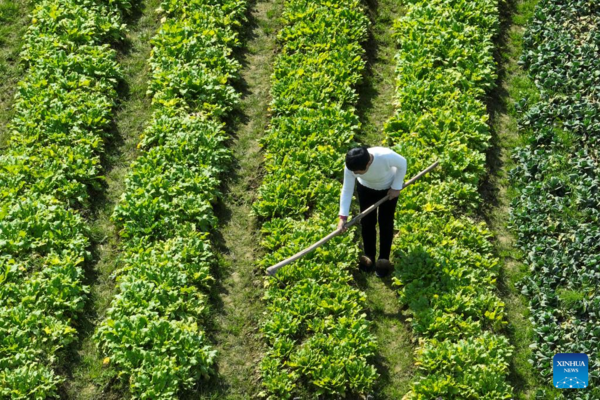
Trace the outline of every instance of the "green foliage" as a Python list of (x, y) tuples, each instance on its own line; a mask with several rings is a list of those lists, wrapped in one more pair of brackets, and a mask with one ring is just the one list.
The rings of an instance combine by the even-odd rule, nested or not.
[(511, 356), (511, 347), (506, 337), (485, 332), (480, 335), (456, 341), (424, 341), (423, 345), (417, 350), (419, 369), (425, 376), (414, 384), (414, 391), (419, 394), (417, 398), (427, 399), (440, 397), (451, 399), (451, 398), (472, 399), (483, 398), (493, 400), (510, 399), (512, 390), (506, 381), (509, 365), (508, 361)]
[(149, 89), (154, 107), (153, 116), (140, 139), (141, 156), (133, 163), (125, 184), (126, 188), (112, 216), (122, 239), (122, 268), (116, 272), (120, 292), (115, 298), (95, 336), (101, 350), (123, 379), (128, 379), (132, 397), (144, 399), (172, 399), (213, 373), (216, 354), (206, 337), (203, 328), (208, 308), (207, 295), (214, 281), (210, 271), (214, 258), (207, 233), (217, 224), (212, 205), (219, 199), (220, 175), (229, 169), (232, 154), (225, 146), (226, 135), (222, 120), (237, 104), (239, 96), (231, 84), (241, 66), (232, 57), (233, 48), (239, 44), (237, 30), (244, 18), (246, 2), (233, 0), (215, 1), (164, 1), (158, 11), (166, 13), (166, 20), (152, 41), (153, 47), (150, 63), (152, 74)]
[[(597, 88), (600, 84), (600, 61), (596, 55), (600, 41), (600, 7), (597, 2), (581, 0), (562, 1), (544, 0), (538, 3), (524, 39), (524, 51), (521, 61), (540, 91), (540, 100), (532, 105), (524, 98), (519, 104), (520, 119), (519, 128), (527, 144), (515, 151), (516, 168), (511, 171), (511, 179), (519, 192), (512, 202), (511, 223), (517, 234), (518, 244), (524, 251), (530, 274), (519, 283), (520, 290), (528, 299), (536, 340), (531, 346), (533, 357), (530, 362), (542, 377), (550, 380), (552, 355), (559, 352), (598, 354), (600, 302), (600, 197), (598, 191), (600, 184), (600, 110)], [(590, 390), (577, 395), (562, 391), (560, 398), (594, 399), (600, 397), (598, 361), (590, 356)], [(538, 395), (543, 396), (546, 389), (540, 388)]]
[(64, 380), (53, 371), (59, 364), (59, 351), (77, 339), (74, 327), (84, 304), (88, 289), (82, 282), (83, 276), (82, 262), (88, 258), (89, 232), (79, 212), (89, 206), (89, 190), (100, 188), (100, 158), (121, 73), (116, 62), (116, 53), (105, 42), (121, 38), (125, 32), (120, 17), (130, 6), (128, 1), (102, 3), (67, 0), (36, 1), (21, 57), (27, 71), (19, 85), (15, 105), (16, 112), (9, 128), (10, 137), (7, 148), (0, 157), (0, 397), (18, 399), (58, 397), (57, 387)]
[[(261, 142), (265, 150), (265, 176), (252, 211), (262, 219), (262, 245), (268, 253), (259, 263), (260, 268), (266, 268), (296, 253), (331, 232), (339, 201), (340, 185), (336, 178), (343, 169), (343, 158), (339, 155), (353, 145), (353, 138), (359, 123), (353, 107), (357, 100), (355, 86), (360, 80), (364, 66), (362, 42), (366, 39), (368, 22), (360, 2), (355, 0), (323, 1), (290, 0), (285, 3), (283, 17), (284, 27), (278, 36), (282, 49), (276, 60), (272, 77), (272, 110), (274, 115), (269, 128)], [(352, 233), (339, 237), (278, 272), (277, 277), (266, 280), (267, 316), (260, 327), (269, 348), (260, 365), (264, 390), (261, 395), (270, 399), (291, 399), (298, 395), (319, 396), (343, 396), (368, 394), (378, 376), (372, 362), (377, 345), (365, 315), (365, 295), (351, 286), (352, 280), (349, 268), (356, 260), (358, 251)]]
[(478, 187), (485, 172), (485, 155), (490, 137), (486, 107), (482, 100), (487, 90), (492, 89), (496, 78), (492, 38), (498, 28), (498, 13), (496, 1), (438, 0), (424, 2), (409, 0), (406, 12), (395, 24), (400, 50), (397, 57), (397, 112), (384, 127), (389, 141), (409, 162), (409, 170), (414, 174), (437, 159), (441, 165), (402, 194), (399, 200), (396, 224), (400, 232), (393, 248), (397, 266), (394, 281), (399, 290), (400, 301), (407, 306), (413, 330), (419, 341), (415, 356), (419, 371), (405, 399), (459, 398), (464, 399), (510, 399), (513, 389), (507, 384), (508, 364), (513, 349), (501, 332), (506, 323), (503, 303), (495, 293), (498, 261), (494, 256), (485, 224), (478, 224), (470, 216), (481, 204)]
[(214, 279), (210, 276), (210, 247), (205, 234), (200, 235), (191, 228), (184, 237), (183, 232), (173, 239), (142, 246), (135, 251), (126, 252), (123, 261), (125, 267), (118, 272), (120, 292), (113, 301), (106, 320), (102, 324), (97, 334), (111, 363), (132, 376), (130, 383), (133, 397), (158, 398), (174, 398), (181, 387), (189, 387), (195, 383), (199, 376), (207, 376), (214, 361), (215, 353), (208, 344), (198, 324), (207, 308), (206, 296), (199, 290), (208, 288)]

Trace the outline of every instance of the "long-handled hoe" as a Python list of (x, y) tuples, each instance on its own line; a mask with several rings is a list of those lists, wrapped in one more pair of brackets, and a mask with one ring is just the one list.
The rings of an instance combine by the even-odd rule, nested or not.
[[(286, 259), (268, 268), (267, 269), (267, 273), (272, 276), (281, 268), (289, 264), (307, 254), (311, 252), (342, 232), (342, 229), (337, 229), (309, 247)], [(349, 228), (357, 223), (365, 216), (377, 208), (381, 204), (390, 198), (386, 196), (343, 225), (345, 228)], [(412, 184), (439, 165), (439, 161), (436, 161), (404, 184), (404, 186), (400, 189), (403, 190), (408, 186)]]

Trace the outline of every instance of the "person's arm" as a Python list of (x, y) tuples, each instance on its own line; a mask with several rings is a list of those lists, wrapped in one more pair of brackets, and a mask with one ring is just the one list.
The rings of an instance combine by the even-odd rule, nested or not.
[(403, 188), (404, 180), (407, 170), (407, 162), (405, 158), (396, 153), (392, 151), (391, 153), (387, 155), (388, 157), (390, 167), (396, 167), (397, 169), (395, 176), (390, 189), (398, 191)]
[(344, 177), (343, 186), (341, 191), (339, 215), (341, 219), (345, 220), (348, 216), (351, 202), (354, 191), (356, 179), (350, 170), (346, 167), (344, 167)]

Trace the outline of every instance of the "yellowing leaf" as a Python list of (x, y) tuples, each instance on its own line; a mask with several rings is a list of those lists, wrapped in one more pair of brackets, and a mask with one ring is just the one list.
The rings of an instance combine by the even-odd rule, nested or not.
[(66, 328), (65, 326), (64, 332), (65, 334), (74, 333), (77, 331), (72, 327), (68, 326)]

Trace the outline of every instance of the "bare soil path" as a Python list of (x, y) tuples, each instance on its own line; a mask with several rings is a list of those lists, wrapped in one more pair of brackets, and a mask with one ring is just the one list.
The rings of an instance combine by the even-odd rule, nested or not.
[(532, 102), (539, 96), (534, 84), (518, 63), (523, 50), (522, 44), (528, 21), (531, 19), (537, 0), (512, 0), (500, 4), (501, 27), (499, 36), (496, 40), (496, 56), (498, 74), (496, 90), (490, 94), (488, 101), (492, 139), (487, 155), (488, 178), (481, 188), (481, 193), (484, 200), (481, 213), (494, 235), (494, 243), (501, 266), (500, 276), (498, 282), (499, 295), (506, 304), (507, 336), (515, 347), (511, 361), (509, 380), (515, 391), (515, 399), (534, 399), (536, 388), (541, 387), (540, 377), (536, 376), (529, 362), (531, 355), (530, 345), (534, 342), (534, 333), (529, 317), (527, 302), (516, 285), (528, 272), (527, 268), (521, 261), (522, 257), (515, 244), (515, 238), (508, 225), (510, 216), (510, 202), (514, 194), (509, 181), (509, 172), (515, 165), (511, 158), (512, 151), (521, 144), (517, 125), (518, 113), (516, 106), (521, 99), (528, 98)]
[(261, 271), (256, 270), (255, 261), (260, 258), (259, 231), (255, 219), (250, 216), (251, 205), (256, 199), (258, 186), (262, 180), (260, 166), (263, 158), (259, 142), (268, 126), (271, 78), (276, 50), (276, 35), (279, 30), (279, 20), (282, 10), (283, 0), (250, 1), (247, 28), (243, 38), (245, 42), (239, 55), (242, 64), (240, 88), (243, 95), (239, 111), (233, 124), (234, 129), (230, 146), (234, 152), (235, 164), (233, 174), (225, 178), (224, 197), (217, 211), (221, 223), (215, 235), (219, 253), (221, 257), (214, 297), (214, 326), (209, 332), (213, 338), (218, 355), (217, 359), (218, 373), (209, 383), (200, 385), (190, 399), (245, 399), (256, 398), (261, 388), (259, 380), (258, 366), (264, 350), (259, 331), (259, 325), (264, 307), (261, 301), (263, 278)]
[(30, 23), (30, 13), (32, 9), (32, 3), (26, 0), (0, 0), (0, 112), (0, 148), (4, 147), (8, 138), (7, 131), (7, 126), (14, 113), (13, 107), (14, 101), (14, 97), (19, 79), (23, 76), (23, 71), (22, 67), (19, 63), (19, 56), (24, 40), (24, 35)]
[[(393, 34), (393, 22), (403, 14), (401, 2), (390, 0), (366, 0), (366, 9), (371, 20), (369, 39), (365, 46), (367, 57), (367, 66), (364, 81), (358, 88), (360, 98), (357, 110), (362, 126), (358, 141), (368, 146), (387, 146), (383, 141), (383, 125), (393, 115), (395, 95), (396, 65), (395, 56), (398, 50)], [(367, 276), (357, 272), (356, 279), (359, 287), (366, 292), (370, 318), (374, 323), (374, 332), (378, 340), (379, 353), (376, 362), (376, 366), (381, 376), (375, 389), (374, 398), (384, 400), (401, 399), (408, 391), (414, 368), (413, 356), (414, 347), (411, 327), (402, 312), (396, 292), (392, 286), (389, 277), (383, 280), (371, 274)], [(352, 203), (356, 208), (358, 203), (356, 197)]]
[(124, 71), (124, 79), (119, 88), (119, 104), (115, 110), (112, 137), (106, 144), (106, 152), (103, 162), (106, 180), (104, 191), (95, 195), (92, 213), (88, 218), (91, 224), (93, 261), (87, 270), (87, 285), (91, 287), (90, 299), (81, 328), (80, 346), (71, 356), (72, 363), (69, 367), (67, 382), (64, 389), (65, 398), (86, 400), (97, 399), (123, 399), (128, 391), (113, 385), (115, 373), (112, 369), (103, 367), (103, 361), (92, 338), (98, 323), (103, 320), (107, 309), (116, 292), (116, 284), (111, 275), (118, 267), (119, 246), (117, 229), (110, 219), (113, 210), (125, 188), (125, 180), (132, 161), (138, 156), (137, 146), (139, 137), (151, 117), (151, 100), (146, 94), (151, 71), (148, 64), (151, 48), (150, 41), (157, 31), (161, 23), (155, 11), (160, 5), (160, 0), (138, 1), (132, 15), (125, 19), (128, 28), (128, 32), (124, 42), (117, 47), (119, 63)]

